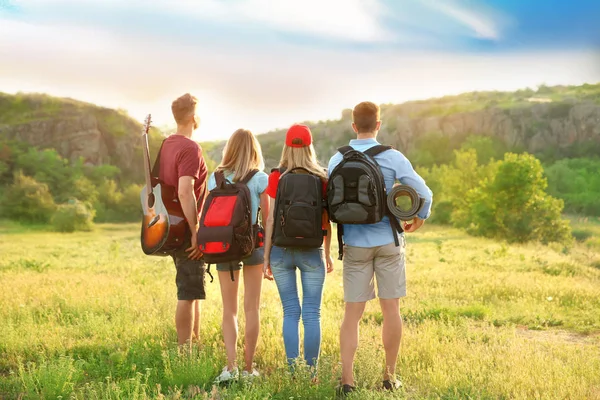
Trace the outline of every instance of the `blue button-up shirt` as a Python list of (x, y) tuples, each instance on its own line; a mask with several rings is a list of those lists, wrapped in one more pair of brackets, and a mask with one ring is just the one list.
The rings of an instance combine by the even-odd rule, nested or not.
[[(400, 152), (394, 149), (378, 154), (375, 159), (381, 168), (385, 180), (386, 190), (389, 192), (397, 181), (415, 189), (419, 196), (425, 199), (424, 204), (418, 215), (420, 219), (427, 219), (430, 215), (432, 203), (432, 192), (421, 177), (416, 173), (408, 159)], [(389, 244), (395, 242), (388, 217), (375, 224), (356, 225), (350, 224), (344, 226), (344, 242), (349, 246), (370, 248)], [(379, 144), (375, 139), (354, 139), (348, 144), (356, 150), (363, 152)], [(338, 151), (330, 160), (328, 168), (329, 175), (344, 157)]]

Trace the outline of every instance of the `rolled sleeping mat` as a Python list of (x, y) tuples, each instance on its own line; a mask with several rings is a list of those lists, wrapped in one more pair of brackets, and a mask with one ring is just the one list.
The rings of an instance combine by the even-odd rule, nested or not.
[[(391, 190), (387, 197), (387, 205), (391, 214), (404, 221), (409, 221), (416, 217), (423, 206), (425, 200), (419, 196), (415, 189), (406, 185), (397, 185)], [(410, 197), (411, 205), (410, 209), (405, 210), (400, 208), (395, 201), (402, 196)]]

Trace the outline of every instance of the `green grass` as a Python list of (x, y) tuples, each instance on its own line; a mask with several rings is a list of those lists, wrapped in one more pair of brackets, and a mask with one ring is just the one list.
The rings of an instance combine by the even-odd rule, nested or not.
[[(170, 259), (145, 257), (139, 248), (138, 225), (99, 225), (93, 233), (59, 234), (38, 229), (30, 230), (0, 221), (0, 399), (144, 399), (217, 398), (248, 399), (295, 399), (332, 398), (339, 374), (339, 328), (343, 312), (341, 265), (327, 278), (322, 311), (323, 340), (319, 384), (314, 385), (302, 370), (293, 381), (287, 371), (281, 331), (282, 309), (274, 284), (265, 281), (261, 309), (261, 334), (256, 362), (265, 379), (252, 386), (235, 385), (225, 390), (210, 385), (225, 360), (220, 328), (221, 309), (218, 283), (208, 284), (208, 300), (203, 303), (201, 342), (190, 354), (178, 355), (173, 318), (175, 303), (175, 271)], [(382, 316), (376, 301), (368, 304), (361, 328), (361, 340), (356, 362), (357, 383), (361, 390), (353, 399), (424, 398), (461, 399), (465, 398), (504, 399), (555, 398), (600, 399), (600, 255), (600, 251), (581, 241), (566, 255), (563, 249), (535, 245), (513, 246), (468, 236), (457, 230), (426, 225), (422, 232), (408, 236), (408, 296), (400, 302), (406, 326), (398, 368), (406, 390), (392, 397), (378, 391), (384, 356), (380, 338)], [(588, 220), (574, 223), (578, 229), (590, 229), (595, 237), (600, 225)], [(240, 333), (243, 338), (243, 311), (240, 317)]]

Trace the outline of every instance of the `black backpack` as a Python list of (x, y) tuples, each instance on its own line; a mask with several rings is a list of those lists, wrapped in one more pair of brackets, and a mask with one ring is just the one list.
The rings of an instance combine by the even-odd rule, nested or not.
[[(215, 172), (216, 187), (210, 191), (204, 203), (197, 237), (199, 248), (203, 252), (205, 262), (209, 264), (231, 262), (236, 262), (251, 255), (255, 247), (255, 228), (252, 224), (251, 205), (251, 195), (247, 184), (258, 171), (254, 170), (247, 174), (242, 180), (234, 183), (226, 180), (223, 170)], [(233, 279), (233, 269), (230, 269), (232, 281)]]
[(332, 221), (338, 224), (339, 260), (343, 258), (343, 242), (342, 237), (344, 224), (372, 224), (380, 222), (384, 216), (390, 216), (390, 221), (396, 245), (399, 245), (397, 233), (402, 231), (397, 219), (389, 214), (387, 203), (387, 194), (383, 174), (374, 157), (382, 152), (392, 149), (392, 146), (376, 145), (363, 152), (358, 151), (349, 146), (345, 146), (337, 149), (343, 156), (342, 160), (333, 170), (330, 175), (327, 188), (327, 196), (329, 216)]
[[(323, 196), (323, 184), (320, 178), (303, 168), (296, 168), (284, 174), (285, 169), (279, 169), (282, 175), (279, 181), (276, 196), (274, 214), (273, 244), (282, 247), (317, 248), (321, 246), (326, 233), (322, 228), (322, 215), (324, 207)], [(279, 170), (275, 169), (271, 172)], [(303, 171), (298, 173), (295, 171)]]

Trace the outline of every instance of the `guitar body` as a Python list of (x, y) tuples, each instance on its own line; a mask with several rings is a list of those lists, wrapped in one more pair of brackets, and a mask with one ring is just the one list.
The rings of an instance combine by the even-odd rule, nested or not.
[(165, 256), (184, 245), (184, 241), (188, 229), (186, 220), (180, 205), (176, 191), (173, 187), (156, 183), (152, 188), (152, 192), (150, 195), (145, 186), (140, 194), (143, 212), (143, 217), (141, 231), (141, 246), (145, 254), (150, 255)]

